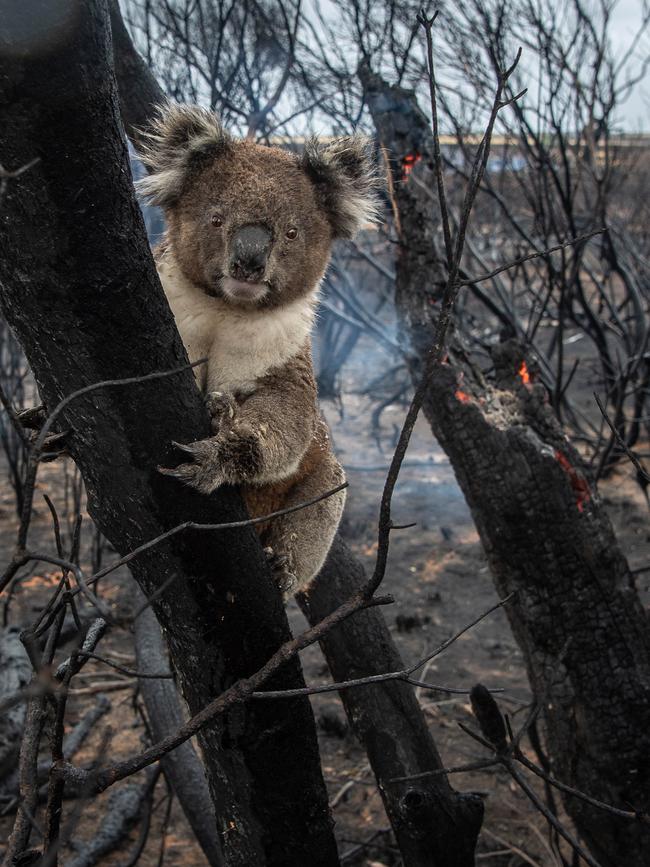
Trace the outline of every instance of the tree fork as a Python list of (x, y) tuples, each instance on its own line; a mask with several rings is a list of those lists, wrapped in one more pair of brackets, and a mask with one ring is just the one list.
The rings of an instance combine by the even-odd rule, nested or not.
[[(650, 698), (650, 640), (647, 617), (641, 607), (630, 570), (588, 472), (551, 411), (542, 384), (521, 375), (524, 356), (518, 344), (509, 342), (494, 348), (495, 386), (480, 382), (451, 346), (449, 363), (438, 366), (422, 406), (436, 438), (446, 452), (472, 512), (500, 596), (517, 591), (507, 611), (514, 634), (523, 652), (535, 696), (543, 703), (553, 775), (570, 786), (623, 809), (649, 810)], [(391, 86), (364, 67), (359, 73), (378, 135), (393, 160), (395, 204), (399, 215), (401, 238), (397, 260), (396, 304), (413, 379), (418, 382), (435, 323), (435, 303), (447, 278), (445, 262), (437, 250), (437, 225), (432, 209), (434, 147), (430, 127), (410, 91)], [(644, 867), (650, 847), (650, 831), (645, 825), (620, 819), (567, 795), (564, 802), (581, 835), (604, 867)], [(419, 184), (400, 176), (404, 156), (418, 154)]]
[[(0, 163), (9, 170), (39, 161), (7, 183), (0, 222), (1, 309), (24, 347), (45, 404), (51, 410), (65, 396), (90, 383), (171, 370), (188, 362), (156, 273), (132, 186), (111, 66), (110, 32), (106, 0), (64, 2), (0, 0), (3, 40), (0, 49)], [(62, 414), (61, 427), (70, 430), (68, 448), (84, 476), (91, 515), (103, 533), (122, 555), (184, 520), (215, 522), (245, 517), (238, 493), (229, 487), (206, 499), (155, 472), (175, 459), (170, 441), (192, 441), (209, 435), (209, 420), (190, 370), (140, 385), (106, 387), (70, 403)], [(146, 596), (164, 588), (153, 604), (190, 710), (196, 712), (235, 680), (255, 672), (289, 635), (285, 612), (253, 529), (213, 534), (187, 532), (143, 553), (130, 566)], [(200, 736), (227, 865), (333, 865), (338, 863), (321, 771), (312, 712), (306, 699), (257, 703), (228, 716), (222, 726), (209, 726)], [(275, 689), (304, 685), (298, 662), (292, 661), (275, 680)]]

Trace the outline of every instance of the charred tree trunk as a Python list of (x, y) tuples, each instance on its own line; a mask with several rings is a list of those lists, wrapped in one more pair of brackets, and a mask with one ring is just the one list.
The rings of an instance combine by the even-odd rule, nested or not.
[[(156, 274), (132, 186), (111, 67), (110, 36), (106, 0), (80, 3), (34, 0), (20, 5), (2, 0), (3, 41), (0, 47), (0, 164), (12, 170), (38, 159), (38, 163), (7, 184), (0, 224), (0, 274), (2, 310), (23, 346), (49, 410), (65, 396), (90, 383), (171, 370), (188, 362)], [(172, 462), (171, 440), (192, 441), (209, 435), (209, 422), (190, 370), (169, 377), (129, 386), (104, 387), (69, 403), (61, 417), (62, 428), (69, 429), (68, 448), (84, 476), (91, 514), (102, 532), (122, 555), (183, 521), (218, 522), (245, 517), (237, 491), (227, 488), (206, 499), (158, 474), (155, 466)], [(135, 558), (131, 569), (146, 596), (161, 592), (152, 605), (166, 635), (172, 660), (191, 711), (197, 712), (234, 680), (256, 671), (289, 634), (285, 613), (253, 529), (242, 532), (184, 532)], [(306, 700), (255, 703), (202, 731), (201, 741), (227, 864), (231, 866), (338, 864), (310, 706)], [(296, 660), (275, 679), (275, 689), (304, 683)]]
[[(482, 799), (456, 793), (443, 776), (408, 784), (392, 782), (393, 778), (439, 769), (443, 766), (411, 686), (401, 682), (391, 682), (343, 692), (341, 696), (353, 731), (366, 750), (406, 867), (468, 867), (474, 863), (474, 852), (483, 814)], [(404, 665), (394, 644), (382, 613), (377, 609), (370, 609), (338, 627), (323, 640), (322, 647), (334, 679), (338, 681), (401, 669)], [(111, 21), (113, 32), (115, 63), (123, 120), (129, 135), (137, 143), (138, 129), (144, 129), (152, 118), (156, 103), (165, 99), (162, 91), (135, 49), (122, 21), (117, 0), (111, 0)], [(363, 568), (354, 558), (338, 536), (315, 586), (298, 599), (309, 622), (315, 624), (357, 591), (363, 580)]]
[[(449, 361), (435, 372), (423, 408), (436, 438), (447, 453), (471, 509), (500, 595), (516, 591), (516, 598), (508, 608), (512, 629), (524, 654), (534, 694), (543, 705), (553, 772), (563, 782), (623, 809), (650, 810), (650, 633), (630, 571), (588, 472), (552, 412), (543, 385), (535, 381), (533, 363), (531, 382), (519, 375), (524, 356), (520, 347), (510, 341), (494, 348), (495, 377), (490, 384), (451, 346)], [(433, 192), (432, 141), (427, 122), (411, 93), (389, 85), (363, 69), (360, 75), (380, 139), (392, 157), (395, 194), (401, 234), (397, 265), (396, 303), (414, 379), (418, 380), (426, 350), (432, 341), (435, 306), (447, 276), (436, 250), (437, 229), (434, 204), (426, 189)], [(643, 867), (650, 851), (650, 830), (567, 796), (566, 807), (595, 856), (607, 867)], [(401, 175), (402, 159), (410, 154), (420, 158), (414, 169), (422, 184)]]
[[(483, 815), (483, 802), (479, 795), (455, 793), (443, 775), (405, 782), (394, 779), (441, 768), (442, 764), (411, 685), (398, 680), (342, 691), (340, 695), (353, 731), (365, 748), (406, 867), (469, 867), (474, 864), (474, 853)], [(377, 609), (370, 609), (331, 630), (321, 644), (334, 680), (340, 681), (398, 670), (404, 667), (383, 617)], [(317, 622), (362, 585), (365, 579), (363, 567), (353, 557), (344, 542), (337, 536), (317, 583), (298, 599), (309, 622)]]

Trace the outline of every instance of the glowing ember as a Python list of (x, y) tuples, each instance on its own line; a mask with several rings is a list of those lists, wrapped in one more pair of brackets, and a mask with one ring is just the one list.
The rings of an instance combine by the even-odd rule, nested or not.
[(403, 157), (402, 162), (402, 180), (407, 180), (415, 164), (421, 160), (421, 155), (415, 151), (414, 153), (410, 153)]
[(458, 401), (462, 403), (469, 403), (471, 400), (470, 396), (464, 392), (460, 389), (456, 389), (455, 396)]
[(583, 513), (585, 505), (591, 500), (591, 493), (588, 483), (581, 473), (577, 470), (573, 466), (565, 454), (559, 450), (555, 450), (555, 459), (567, 475), (574, 493), (576, 505), (579, 511)]
[(523, 383), (526, 385), (530, 384), (531, 380), (530, 374), (528, 370), (525, 360), (523, 360), (519, 368), (518, 373)]

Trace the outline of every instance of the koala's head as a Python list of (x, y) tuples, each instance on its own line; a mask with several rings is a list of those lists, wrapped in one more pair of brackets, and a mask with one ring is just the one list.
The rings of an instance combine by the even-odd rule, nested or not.
[(162, 108), (141, 155), (151, 174), (139, 183), (139, 188), (150, 201), (164, 208), (168, 224), (168, 236), (174, 255), (185, 275), (204, 291), (241, 307), (279, 306), (312, 291), (324, 274), (334, 238), (352, 238), (363, 224), (376, 218), (377, 177), (371, 162), (367, 140), (356, 136), (342, 138), (323, 144), (311, 139), (300, 156), (284, 150), (234, 139), (225, 132), (215, 114), (196, 107), (170, 104)]

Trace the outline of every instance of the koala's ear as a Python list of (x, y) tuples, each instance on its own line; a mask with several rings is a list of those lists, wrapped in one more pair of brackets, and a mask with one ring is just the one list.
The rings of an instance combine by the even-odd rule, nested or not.
[(148, 129), (141, 133), (142, 143), (139, 148), (139, 154), (150, 175), (137, 182), (138, 191), (153, 204), (169, 208), (178, 200), (193, 169), (209, 158), (213, 158), (229, 149), (233, 140), (224, 130), (218, 118), (214, 113), (199, 107), (169, 102), (159, 106), (157, 116)]
[(307, 142), (301, 158), (302, 166), (314, 184), (320, 201), (326, 212), (336, 238), (352, 238), (365, 223), (377, 221), (379, 212), (378, 192), (382, 185), (371, 155), (370, 139), (355, 135), (335, 139), (327, 143), (323, 143), (314, 138)]

